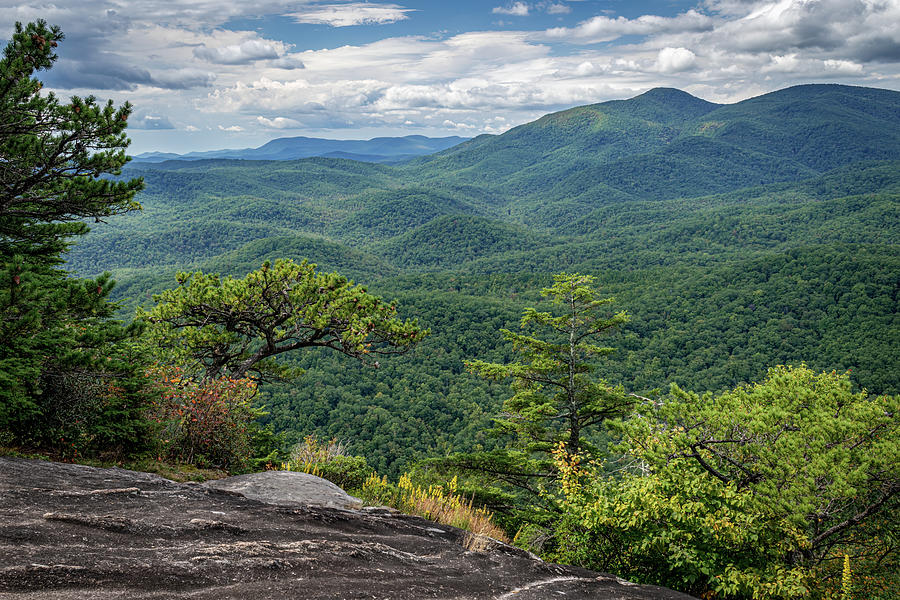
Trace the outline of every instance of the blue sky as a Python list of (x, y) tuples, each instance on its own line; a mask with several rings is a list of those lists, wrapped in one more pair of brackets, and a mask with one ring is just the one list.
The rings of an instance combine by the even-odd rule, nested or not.
[(218, 0), (67, 0), (21, 2), (0, 1), (0, 13), (7, 19), (0, 36), (8, 35), (14, 21), (41, 18), (61, 26), (67, 37), (59, 49), (60, 61), (43, 78), (48, 88), (64, 95), (91, 94), (136, 106), (130, 125), (133, 153), (253, 147), (277, 137), (301, 135), (349, 139), (411, 134), (468, 136), (501, 132), (552, 111), (578, 105), (630, 97), (657, 86), (677, 87), (713, 102), (732, 102), (795, 84), (827, 81), (900, 90), (900, 0), (445, 0), (372, 1), (340, 0), (259, 0), (241, 3)]

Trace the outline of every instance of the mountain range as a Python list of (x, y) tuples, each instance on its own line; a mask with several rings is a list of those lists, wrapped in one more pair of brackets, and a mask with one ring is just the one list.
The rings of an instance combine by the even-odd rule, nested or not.
[(419, 458), (449, 451), (491, 446), (484, 432), (507, 392), (506, 386), (479, 380), (464, 371), (464, 359), (504, 360), (512, 357), (497, 330), (516, 329), (523, 308), (542, 305), (539, 293), (559, 271), (588, 273), (632, 320), (610, 343), (618, 352), (600, 366), (603, 376), (637, 393), (666, 388), (671, 382), (696, 391), (723, 389), (762, 378), (769, 366), (805, 362), (818, 370), (851, 370), (854, 383), (876, 393), (900, 393), (900, 251), (900, 92), (838, 85), (804, 85), (725, 105), (708, 102), (675, 89), (655, 89), (634, 98), (578, 107), (548, 115), (498, 135), (482, 135), (395, 166), (325, 156), (278, 161), (211, 158), (131, 163), (124, 176), (143, 176), (147, 188), (138, 198), (145, 210), (98, 225), (69, 252), (70, 267), (82, 276), (112, 270), (125, 311), (152, 301), (152, 294), (173, 285), (176, 270), (196, 269), (241, 275), (276, 257), (306, 259), (365, 283), (371, 291), (397, 299), (404, 316), (416, 316), (433, 333), (413, 354), (387, 361), (375, 373), (332, 354), (310, 352), (290, 358), (307, 372), (300, 383), (269, 386), (264, 393), (271, 423), (295, 436), (311, 433), (347, 440), (353, 453), (364, 454), (381, 473), (398, 473)]
[(192, 152), (180, 155), (172, 153), (154, 152), (146, 152), (133, 157), (133, 162), (146, 162), (155, 163), (172, 160), (230, 159), (249, 160), (291, 160), (319, 156), (350, 159), (365, 162), (400, 162), (415, 157), (440, 151), (463, 142), (466, 138), (455, 136), (432, 138), (419, 135), (410, 135), (402, 137), (379, 137), (367, 140), (340, 140), (304, 137), (291, 137), (274, 139), (257, 148), (219, 150)]

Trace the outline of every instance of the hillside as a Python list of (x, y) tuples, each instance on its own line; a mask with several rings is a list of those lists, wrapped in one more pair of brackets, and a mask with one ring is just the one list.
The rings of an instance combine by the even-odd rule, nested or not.
[(630, 100), (606, 102), (555, 113), (495, 137), (483, 136), (414, 163), (416, 175), (424, 180), (461, 180), (504, 191), (506, 206), (523, 219), (538, 224), (543, 205), (549, 202), (571, 202), (569, 216), (589, 206), (621, 198), (658, 199), (689, 197), (759, 185), (810, 178), (841, 166), (868, 160), (895, 159), (900, 151), (900, 134), (893, 125), (900, 116), (900, 103), (897, 92), (835, 85), (810, 85), (790, 88), (730, 105), (711, 104), (677, 90), (655, 89)]
[(900, 140), (900, 130), (896, 127), (900, 114), (896, 92), (836, 85), (805, 85), (779, 91), (712, 111), (699, 123), (694, 121), (686, 133), (690, 135), (705, 135), (715, 140), (772, 156), (787, 158), (821, 172), (858, 161), (895, 158)]
[(609, 344), (619, 349), (603, 368), (604, 375), (638, 393), (676, 383), (692, 390), (717, 390), (760, 379), (770, 365), (805, 361), (816, 370), (851, 369), (854, 383), (875, 392), (900, 392), (900, 286), (897, 282), (900, 217), (900, 92), (834, 85), (793, 87), (731, 105), (712, 104), (675, 89), (656, 89), (632, 99), (595, 104), (551, 114), (497, 136), (481, 136), (399, 167), (322, 157), (290, 161), (198, 160), (129, 165), (125, 175), (142, 174), (148, 186), (139, 198), (145, 210), (98, 226), (70, 252), (70, 266), (82, 275), (112, 270), (126, 311), (174, 282), (175, 270), (193, 268), (239, 275), (278, 255), (311, 261), (365, 282), (372, 291), (398, 299), (403, 316), (416, 316), (433, 333), (414, 354), (384, 361), (379, 371), (369, 371), (340, 357), (312, 351), (289, 358), (307, 371), (300, 384), (270, 386), (265, 393), (272, 423), (296, 436), (314, 432), (343, 439), (385, 473), (396, 473), (429, 454), (491, 446), (483, 432), (508, 389), (464, 373), (463, 359), (498, 360), (508, 356), (497, 329), (516, 328), (523, 307), (539, 305), (538, 293), (558, 271), (590, 273), (633, 319)]
[(395, 236), (389, 240), (372, 246), (372, 250), (399, 267), (432, 269), (437, 268), (461, 268), (464, 263), (485, 256), (525, 250), (538, 246), (546, 245), (551, 237), (531, 232), (524, 227), (500, 222), (482, 217), (456, 214), (440, 216), (410, 230)]

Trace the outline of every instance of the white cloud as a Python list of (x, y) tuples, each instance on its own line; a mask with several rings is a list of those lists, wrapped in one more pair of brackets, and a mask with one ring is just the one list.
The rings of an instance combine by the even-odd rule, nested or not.
[(277, 117), (273, 119), (266, 118), (262, 116), (257, 116), (256, 119), (259, 124), (267, 128), (274, 129), (290, 129), (302, 127), (302, 123), (293, 119), (282, 117)]
[[(144, 139), (163, 140), (163, 116), (178, 129), (171, 133), (198, 142), (236, 136), (243, 142), (270, 134), (273, 129), (301, 126), (316, 133), (329, 128), (367, 128), (372, 136), (409, 129), (437, 134), (445, 122), (493, 133), (563, 107), (631, 96), (658, 85), (677, 87), (713, 101), (728, 102), (798, 83), (835, 81), (900, 90), (900, 0), (699, 0), (694, 9), (678, 14), (653, 10), (627, 18), (601, 12), (572, 26), (537, 31), (487, 30), (491, 20), (503, 16), (506, 28), (521, 25), (520, 15), (554, 24), (569, 6), (588, 10), (598, 4), (551, 0), (494, 0), (483, 8), (499, 8), (495, 17), (482, 10), (479, 30), (457, 33), (437, 32), (426, 8), (414, 13), (399, 0), (258, 0), (253, 3), (224, 3), (219, 0), (54, 0), (53, 4), (34, 0), (0, 0), (0, 10), (10, 21), (42, 18), (61, 25), (67, 37), (59, 47), (60, 61), (40, 77), (60, 95), (97, 93), (132, 102), (138, 108), (132, 124), (135, 152)], [(329, 30), (321, 49), (311, 49), (300, 34), (288, 40), (267, 29), (268, 18), (287, 16), (301, 22), (339, 27), (405, 21), (410, 35), (360, 43), (354, 30)]]
[(571, 8), (567, 5), (559, 3), (552, 3), (546, 6), (546, 12), (549, 14), (567, 14), (571, 12)]
[(735, 17), (723, 23), (716, 29), (714, 41), (723, 47), (738, 51), (788, 54), (796, 50), (808, 55), (840, 53), (844, 59), (858, 58), (863, 61), (878, 61), (884, 59), (894, 62), (900, 60), (900, 2), (896, 0), (798, 0), (756, 1), (745, 5), (742, 14), (731, 0), (725, 6), (730, 16)]
[(188, 132), (196, 132), (200, 131), (200, 128), (193, 125), (189, 125), (185, 126), (184, 130)]
[(529, 6), (524, 2), (515, 2), (509, 5), (494, 7), (492, 11), (493, 14), (506, 14), (516, 16), (527, 16), (529, 13)]
[(612, 18), (600, 15), (585, 21), (573, 28), (560, 27), (548, 29), (545, 33), (549, 39), (565, 39), (569, 41), (583, 43), (595, 43), (611, 41), (627, 35), (648, 35), (706, 31), (713, 28), (715, 22), (710, 17), (692, 9), (673, 17), (662, 17), (654, 15), (644, 15), (632, 20), (622, 17)]
[(696, 62), (696, 55), (689, 49), (679, 47), (679, 48), (666, 47), (660, 50), (658, 54), (657, 61), (658, 70), (663, 73), (679, 73), (693, 68)]
[(823, 64), (828, 71), (847, 75), (857, 75), (862, 73), (864, 69), (863, 65), (851, 61), (843, 60), (834, 60), (830, 59), (824, 61)]
[(358, 25), (387, 24), (408, 19), (407, 13), (415, 10), (392, 4), (377, 4), (352, 2), (345, 4), (313, 5), (298, 12), (286, 14), (299, 23), (329, 25), (333, 27), (342, 27)]
[(210, 62), (222, 64), (233, 65), (257, 61), (263, 59), (273, 59), (279, 57), (279, 51), (274, 44), (262, 40), (254, 39), (238, 44), (215, 48), (209, 48), (205, 46), (194, 48), (193, 52), (194, 56)]
[(151, 130), (165, 130), (174, 129), (174, 127), (167, 117), (145, 113), (143, 114), (136, 114), (131, 116), (128, 121), (128, 126), (130, 129)]
[(306, 80), (275, 80), (265, 77), (246, 83), (239, 81), (231, 87), (215, 90), (201, 104), (218, 112), (232, 113), (287, 112), (298, 115), (314, 115), (323, 116), (330, 112), (336, 114), (356, 110), (372, 103), (373, 99), (387, 84), (373, 80), (331, 80), (318, 83), (311, 83)]
[(597, 70), (593, 63), (589, 61), (584, 61), (578, 65), (575, 71), (576, 75), (580, 76), (584, 76), (592, 74)]
[(805, 62), (798, 58), (797, 53), (785, 55), (775, 55), (771, 56), (771, 62), (763, 67), (760, 71), (767, 73), (794, 73), (800, 71)]
[(101, 36), (119, 28), (139, 23), (181, 28), (195, 31), (215, 29), (232, 20), (243, 17), (255, 18), (264, 15), (279, 15), (287, 11), (306, 6), (310, 0), (256, 0), (252, 2), (227, 2), (220, 0), (143, 0), (136, 2), (129, 0), (56, 0), (52, 2), (21, 0), (0, 0), (0, 8), (10, 23), (16, 20), (27, 21), (42, 17), (49, 22), (63, 25), (66, 33), (77, 29), (90, 30)]
[(473, 130), (478, 128), (473, 125), (465, 123), (457, 123), (452, 121), (446, 118), (442, 123), (442, 127), (449, 129), (458, 130)]

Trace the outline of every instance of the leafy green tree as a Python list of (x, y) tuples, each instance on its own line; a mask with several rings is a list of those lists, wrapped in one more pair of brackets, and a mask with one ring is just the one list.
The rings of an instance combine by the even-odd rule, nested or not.
[[(549, 453), (561, 441), (565, 440), (567, 451), (572, 454), (595, 453), (597, 449), (590, 443), (590, 436), (604, 420), (621, 415), (631, 404), (632, 399), (622, 389), (594, 376), (597, 360), (614, 352), (614, 348), (595, 345), (595, 340), (628, 321), (628, 316), (623, 312), (608, 316), (606, 309), (613, 298), (599, 298), (594, 288), (592, 276), (576, 274), (559, 274), (554, 276), (554, 285), (541, 291), (542, 296), (561, 309), (561, 314), (556, 315), (531, 308), (526, 309), (521, 320), (522, 334), (501, 328), (502, 335), (521, 356), (521, 360), (510, 363), (494, 363), (478, 360), (467, 361), (466, 366), (471, 371), (491, 380), (512, 379), (513, 395), (503, 405), (504, 413), (496, 421), (499, 430), (515, 434), (522, 448), (529, 452)], [(541, 330), (543, 338), (527, 333), (534, 330)]]
[(814, 372), (804, 366), (771, 368), (765, 381), (716, 395), (699, 395), (674, 388), (666, 401), (641, 406), (634, 417), (620, 423), (623, 453), (635, 461), (631, 472), (617, 479), (598, 477), (598, 465), (581, 466), (559, 454), (566, 476), (564, 549), (557, 558), (694, 593), (727, 598), (763, 598), (822, 597), (840, 588), (845, 555), (850, 557), (860, 581), (872, 586), (865, 597), (876, 598), (877, 583), (896, 571), (897, 516), (900, 500), (900, 397), (853, 392), (847, 375)]
[(24, 26), (19, 23), (0, 60), (0, 340), (0, 436), (16, 443), (62, 446), (68, 452), (139, 446), (146, 426), (141, 414), (142, 398), (138, 374), (140, 362), (130, 355), (129, 340), (135, 329), (127, 329), (111, 319), (114, 308), (106, 299), (114, 283), (107, 276), (85, 281), (73, 279), (59, 267), (69, 237), (88, 232), (84, 219), (97, 219), (139, 208), (132, 198), (142, 186), (141, 179), (117, 180), (106, 176), (119, 174), (127, 159), (125, 130), (131, 107), (127, 104), (117, 109), (110, 103), (100, 106), (93, 97), (75, 98), (64, 104), (53, 94), (41, 94), (42, 83), (34, 77), (35, 72), (49, 69), (57, 57), (54, 50), (64, 37), (58, 28), (39, 21)]
[(327, 347), (366, 362), (379, 355), (397, 354), (409, 350), (428, 333), (413, 320), (401, 320), (396, 315), (396, 306), (366, 292), (364, 288), (335, 273), (317, 273), (313, 264), (282, 259), (265, 265), (241, 279), (197, 272), (177, 274), (179, 286), (155, 297), (158, 304), (149, 311), (139, 311), (139, 315), (150, 324), (149, 335), (166, 362), (196, 366), (208, 379), (225, 373), (234, 378), (291, 375), (290, 370), (274, 360), (277, 355), (302, 348)]

